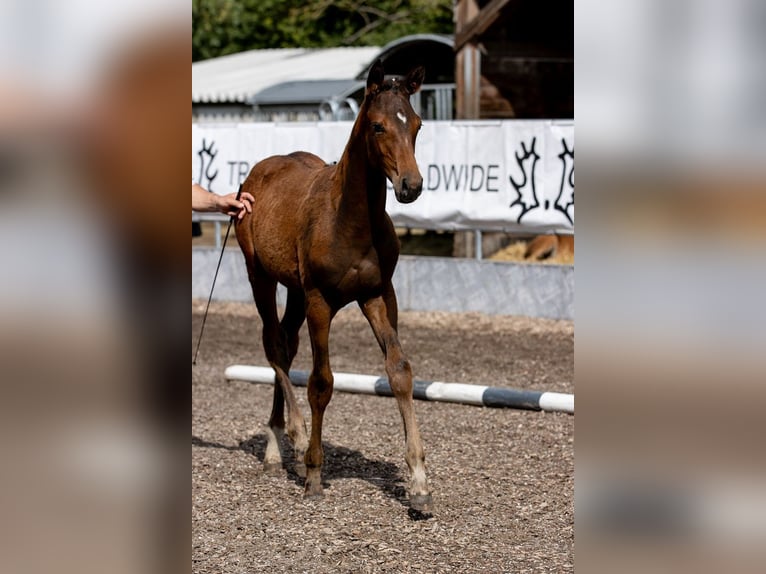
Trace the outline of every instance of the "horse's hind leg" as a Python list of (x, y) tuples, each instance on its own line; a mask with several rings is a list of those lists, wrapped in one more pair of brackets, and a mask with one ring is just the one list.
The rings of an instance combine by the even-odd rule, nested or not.
[[(299, 342), (299, 331), (306, 317), (304, 292), (300, 289), (289, 289), (287, 297), (286, 308), (280, 326), (283, 339), (282, 343), (286, 356), (284, 370), (287, 374), (297, 353)], [(305, 426), (296, 402), (293, 396), (291, 409), (297, 412), (300, 418), (290, 415), (288, 425), (288, 435), (292, 440), (295, 451), (295, 471), (300, 476), (305, 477), (306, 469), (304, 459), (308, 444)]]
[[(278, 472), (282, 467), (282, 458), (280, 448), (280, 441), (285, 428), (284, 411), (284, 403), (286, 398), (288, 410), (287, 433), (294, 446), (298, 460), (302, 460), (308, 445), (307, 434), (304, 420), (297, 403), (292, 385), (288, 376), (290, 364), (297, 350), (297, 333), (303, 321), (302, 299), (297, 301), (295, 297), (288, 298), (288, 305), (282, 324), (279, 323), (276, 306), (276, 281), (260, 270), (256, 260), (249, 274), (255, 301), (263, 323), (263, 347), (270, 365), (276, 372), (272, 409), (267, 432), (267, 445), (264, 460), (264, 470), (269, 473)], [(297, 464), (295, 472), (304, 473), (304, 467)]]

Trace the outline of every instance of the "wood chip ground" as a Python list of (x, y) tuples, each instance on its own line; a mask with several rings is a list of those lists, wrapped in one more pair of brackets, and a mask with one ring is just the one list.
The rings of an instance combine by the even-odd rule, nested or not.
[[(193, 572), (200, 574), (291, 573), (564, 573), (573, 571), (574, 416), (564, 414), (488, 408), (419, 401), (415, 402), (436, 509), (430, 516), (417, 515), (407, 506), (403, 431), (395, 402), (391, 398), (335, 393), (324, 420), (325, 498), (319, 501), (303, 501), (302, 484), (289, 459), (281, 476), (267, 476), (260, 470), (265, 447), (264, 427), (270, 414), (272, 387), (224, 380), (224, 367), (234, 363), (267, 365), (260, 341), (261, 324), (253, 304), (215, 303), (211, 306), (197, 366), (193, 367), (192, 468)], [(573, 322), (463, 314), (404, 312), (400, 314), (400, 336), (416, 378), (573, 393)], [(384, 375), (382, 357), (367, 323), (355, 307), (340, 311), (331, 330), (331, 363), (334, 371)], [(301, 347), (293, 368), (309, 371), (311, 363), (308, 336), (304, 325)], [(192, 344), (196, 342), (205, 301), (192, 301)], [(308, 423), (310, 413), (303, 388), (296, 390)]]

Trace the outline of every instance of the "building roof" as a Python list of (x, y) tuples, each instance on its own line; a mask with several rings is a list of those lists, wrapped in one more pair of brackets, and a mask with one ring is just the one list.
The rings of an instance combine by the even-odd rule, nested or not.
[(192, 68), (192, 103), (247, 102), (264, 89), (281, 83), (302, 80), (348, 80), (358, 76), (380, 52), (381, 48), (375, 46), (308, 49), (300, 48), (253, 50), (193, 63)]
[(275, 105), (318, 104), (333, 97), (345, 97), (365, 86), (365, 81), (350, 79), (343, 80), (304, 80), (284, 82), (265, 88), (249, 99), (249, 102), (260, 105)]
[(424, 33), (405, 36), (394, 40), (384, 45), (374, 57), (360, 71), (356, 76), (357, 79), (365, 80), (375, 60), (380, 59), (385, 63), (386, 74), (392, 73), (402, 75), (406, 73), (416, 65), (428, 63), (430, 68), (437, 62), (442, 63), (448, 71), (449, 75), (454, 76), (453, 36), (439, 34)]

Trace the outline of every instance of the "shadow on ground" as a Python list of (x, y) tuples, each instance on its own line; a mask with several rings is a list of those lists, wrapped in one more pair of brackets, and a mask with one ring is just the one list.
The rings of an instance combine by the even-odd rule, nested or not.
[[(378, 488), (387, 496), (408, 508), (410, 518), (414, 520), (429, 518), (430, 514), (421, 513), (409, 507), (404, 478), (402, 477), (398, 466), (389, 462), (369, 459), (357, 451), (323, 442), (324, 454), (324, 462), (322, 476), (324, 488), (330, 488), (333, 480), (353, 478), (364, 480)], [(203, 448), (216, 448), (231, 451), (242, 451), (254, 456), (263, 464), (267, 440), (265, 434), (258, 434), (234, 446), (211, 441), (207, 441), (196, 436), (192, 436), (192, 445)], [(305, 480), (296, 473), (291, 445), (284, 439), (282, 446), (284, 460), (283, 467), (289, 479), (302, 488)]]

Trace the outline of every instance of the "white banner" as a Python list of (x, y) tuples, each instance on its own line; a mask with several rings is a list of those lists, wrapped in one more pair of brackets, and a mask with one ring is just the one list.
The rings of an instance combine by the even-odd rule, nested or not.
[[(531, 233), (557, 232), (572, 233), (574, 226), (574, 127), (572, 122), (558, 122), (547, 120), (511, 120), (475, 122), (425, 122), (416, 143), (416, 156), (424, 182), (422, 196), (412, 204), (397, 203), (389, 182), (387, 210), (398, 227), (455, 230), (477, 229)], [(315, 123), (247, 123), (232, 125), (192, 125), (192, 177), (207, 189), (222, 194), (235, 192), (254, 164), (271, 155), (288, 153), (300, 150), (314, 153), (329, 163), (338, 162), (346, 144), (353, 122), (319, 122)]]

